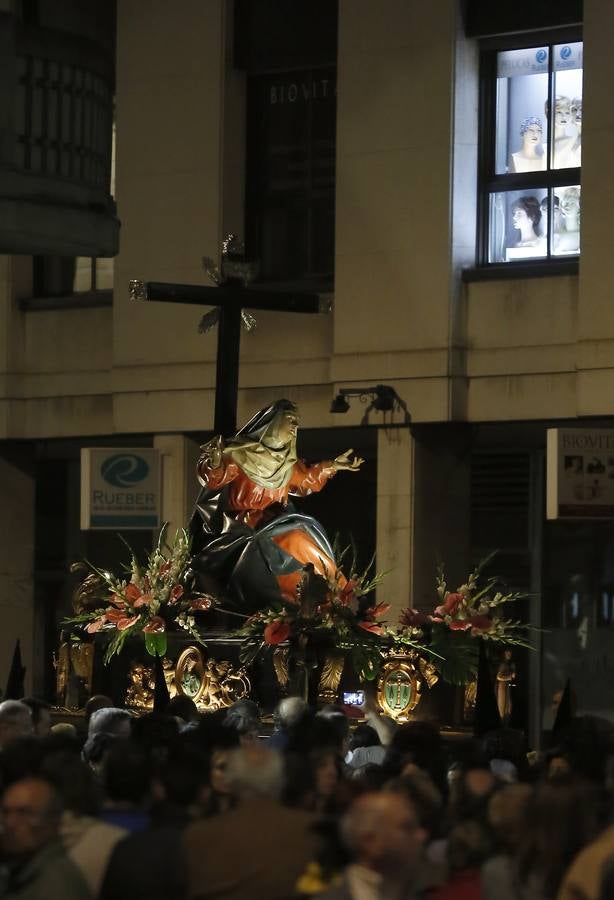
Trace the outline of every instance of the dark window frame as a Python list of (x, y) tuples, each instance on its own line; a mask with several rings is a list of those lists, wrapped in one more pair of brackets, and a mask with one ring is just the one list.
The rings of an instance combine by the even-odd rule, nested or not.
[[(490, 38), (480, 41), (478, 135), (478, 190), (476, 244), (476, 257), (477, 271), (488, 272), (503, 278), (512, 278), (517, 270), (519, 275), (552, 274), (567, 274), (577, 268), (581, 252), (563, 257), (551, 254), (549, 239), (547, 243), (547, 257), (541, 258), (490, 262), (489, 257), (490, 229), (490, 197), (491, 193), (528, 189), (552, 189), (581, 183), (581, 167), (522, 173), (496, 173), (496, 118), (497, 56), (499, 52), (547, 45), (551, 48), (557, 44), (583, 41), (582, 27), (568, 27)], [(548, 94), (549, 108), (553, 110), (553, 53), (550, 48), (548, 70)], [(550, 142), (553, 136), (549, 121), (547, 135), (548, 161), (550, 161)], [(552, 224), (552, 208), (549, 212), (549, 234)]]

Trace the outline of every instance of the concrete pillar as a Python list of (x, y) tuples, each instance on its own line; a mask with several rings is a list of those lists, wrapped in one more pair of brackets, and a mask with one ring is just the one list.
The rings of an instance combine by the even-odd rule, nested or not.
[(395, 621), (400, 611), (410, 605), (411, 581), (410, 550), (412, 542), (413, 502), (413, 439), (408, 428), (378, 429), (377, 477), (377, 570), (388, 573), (377, 591), (378, 602), (391, 603), (391, 609), (387, 617), (391, 623)]
[(2, 499), (0, 506), (0, 597), (0, 687), (4, 689), (10, 666), (16, 638), (20, 638), (23, 663), (27, 667), (26, 679), (26, 694), (31, 690), (34, 653), (34, 596), (33, 591), (35, 483), (31, 475), (0, 457), (0, 495)]
[(177, 530), (187, 526), (198, 491), (198, 485), (196, 477), (196, 466), (199, 450), (198, 444), (186, 436), (178, 434), (167, 434), (154, 437), (154, 447), (160, 450), (162, 455), (162, 520), (168, 522), (168, 537), (171, 541)]

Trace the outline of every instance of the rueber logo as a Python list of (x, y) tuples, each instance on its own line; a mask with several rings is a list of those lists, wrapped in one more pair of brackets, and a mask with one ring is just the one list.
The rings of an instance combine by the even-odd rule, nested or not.
[(117, 454), (105, 460), (101, 467), (101, 474), (104, 480), (115, 487), (124, 488), (129, 488), (143, 481), (149, 473), (149, 465), (143, 458), (134, 454)]
[(543, 47), (536, 52), (536, 60), (538, 63), (542, 63), (546, 61), (547, 57), (547, 52)]
[(562, 47), (560, 53), (560, 57), (564, 60), (566, 60), (570, 58), (572, 54), (572, 48), (566, 45), (567, 46)]

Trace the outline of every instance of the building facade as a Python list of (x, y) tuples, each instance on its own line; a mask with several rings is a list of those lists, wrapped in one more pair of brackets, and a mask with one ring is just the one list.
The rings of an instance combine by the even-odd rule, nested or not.
[[(117, 5), (115, 79), (116, 158), (114, 194), (121, 228), (110, 296), (94, 282), (81, 295), (71, 288), (43, 297), (40, 257), (114, 257), (111, 188), (97, 213), (100, 239), (57, 243), (25, 231), (21, 244), (3, 237), (0, 288), (4, 324), (0, 362), (0, 467), (5, 523), (0, 566), (0, 604), (7, 622), (0, 643), (3, 660), (19, 635), (26, 646), (35, 689), (41, 690), (58, 615), (68, 602), (67, 562), (86, 554), (114, 559), (110, 536), (78, 531), (79, 449), (82, 445), (158, 446), (164, 454), (164, 518), (179, 527), (189, 516), (198, 443), (213, 427), (216, 333), (199, 334), (194, 307), (134, 303), (128, 295), (129, 279), (205, 284), (201, 257), (216, 257), (227, 233), (245, 235), (247, 255), (259, 260), (261, 284), (317, 291), (333, 300), (329, 315), (257, 313), (258, 329), (241, 343), (239, 421), (280, 395), (300, 405), (305, 455), (317, 458), (358, 446), (367, 460), (360, 482), (336, 479), (322, 513), (377, 553), (377, 568), (392, 570), (379, 592), (395, 609), (432, 604), (436, 562), (444, 559), (451, 581), (462, 580), (471, 566), (494, 548), (506, 581), (530, 593), (523, 615), (549, 631), (536, 637), (539, 652), (518, 656), (518, 705), (534, 736), (549, 723), (551, 698), (570, 675), (582, 710), (607, 713), (614, 708), (608, 659), (614, 616), (614, 530), (608, 521), (548, 522), (545, 514), (546, 430), (556, 426), (607, 428), (612, 416), (614, 319), (610, 295), (610, 239), (605, 210), (614, 179), (608, 162), (614, 127), (607, 95), (614, 65), (607, 43), (614, 15), (604, 3), (518, 4), (512, 14), (483, 3), (346, 0), (295, 4), (294, 17), (284, 16), (274, 1), (184, 0), (179, 6), (123, 0)], [(401, 415), (373, 412), (362, 426), (364, 407), (355, 400), (343, 417), (329, 411), (338, 389), (379, 384), (392, 386), (412, 414), (409, 428)], [(518, 200), (540, 209), (521, 231)], [(75, 32), (84, 27), (76, 7), (61, 5)], [(23, 5), (4, 3), (6, 21), (23, 19)], [(67, 190), (77, 178), (54, 170), (55, 183)], [(570, 223), (578, 224), (581, 186), (581, 249)], [(25, 210), (29, 201), (22, 193), (11, 202)], [(54, 232), (68, 233), (73, 225), (60, 222)], [(530, 50), (532, 68), (519, 75)], [(567, 158), (555, 156), (564, 137)], [(540, 98), (530, 101), (529, 77)], [(93, 38), (105, 48), (104, 31)]]

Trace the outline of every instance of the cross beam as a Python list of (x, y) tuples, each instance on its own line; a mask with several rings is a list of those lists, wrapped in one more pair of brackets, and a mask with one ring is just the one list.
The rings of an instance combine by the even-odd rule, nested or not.
[(145, 282), (134, 280), (130, 282), (130, 295), (133, 300), (166, 302), (218, 307), (219, 311), (216, 374), (214, 432), (225, 436), (234, 434), (236, 430), (241, 320), (241, 313), (244, 308), (280, 312), (307, 313), (311, 314), (330, 311), (330, 305), (315, 293), (276, 291), (245, 287), (239, 279), (230, 279), (218, 287), (155, 282)]

